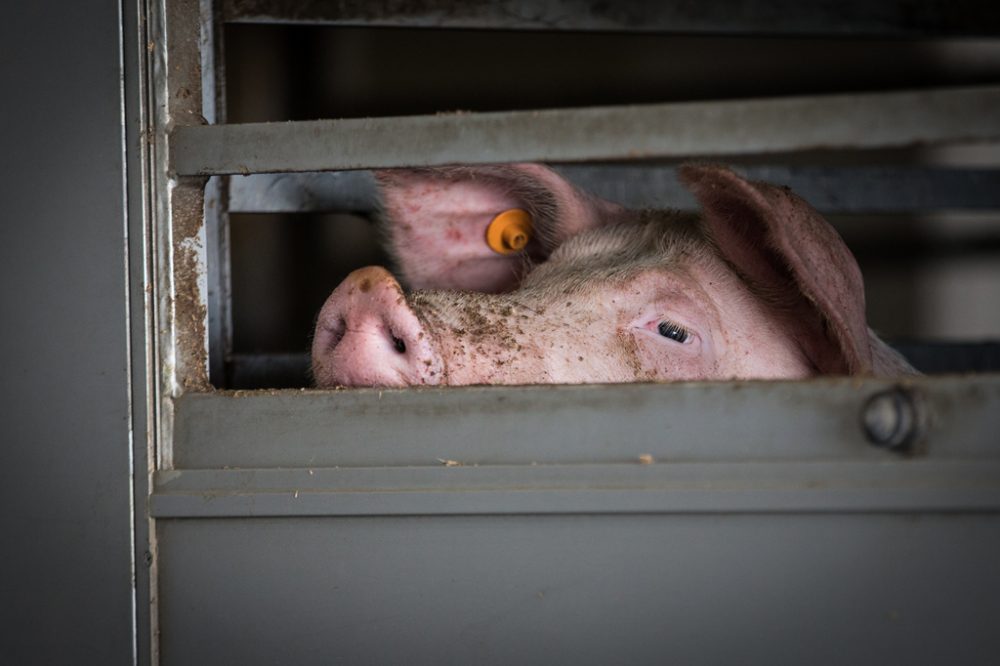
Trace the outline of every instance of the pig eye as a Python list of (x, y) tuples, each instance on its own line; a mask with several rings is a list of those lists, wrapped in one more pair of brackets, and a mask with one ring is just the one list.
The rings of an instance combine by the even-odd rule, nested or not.
[(689, 333), (686, 329), (671, 322), (663, 321), (658, 324), (657, 330), (660, 335), (675, 341), (679, 343), (683, 343), (687, 341), (689, 337)]

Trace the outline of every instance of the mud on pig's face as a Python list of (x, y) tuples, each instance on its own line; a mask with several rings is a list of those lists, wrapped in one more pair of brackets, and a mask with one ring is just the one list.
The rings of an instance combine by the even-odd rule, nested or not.
[[(748, 182), (722, 167), (684, 167), (681, 177), (704, 207), (702, 221), (660, 212), (629, 211), (581, 192), (545, 166), (521, 165), (385, 171), (377, 174), (384, 204), (384, 225), (404, 283), (416, 290), (406, 294), (391, 273), (375, 266), (353, 272), (330, 296), (319, 315), (313, 346), (313, 370), (318, 386), (375, 386), (613, 382), (685, 379), (798, 378), (820, 373), (871, 373), (873, 362), (859, 269), (838, 235), (806, 203), (781, 188)], [(531, 220), (530, 240), (520, 249), (500, 252), (487, 241), (487, 228), (497, 215), (512, 208), (526, 211)]]

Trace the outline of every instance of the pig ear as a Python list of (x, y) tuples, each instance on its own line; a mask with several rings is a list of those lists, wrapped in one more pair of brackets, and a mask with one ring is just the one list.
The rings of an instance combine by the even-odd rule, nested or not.
[(683, 166), (679, 177), (702, 205), (706, 224), (713, 240), (725, 258), (759, 295), (776, 305), (788, 316), (804, 350), (819, 372), (826, 374), (866, 374), (872, 371), (872, 357), (865, 315), (864, 289), (860, 269), (849, 250), (836, 232), (812, 207), (787, 189), (761, 183), (750, 183), (722, 166)]
[[(570, 236), (597, 225), (622, 212), (620, 208), (579, 191), (552, 170), (537, 164), (381, 170), (375, 173), (382, 203), (383, 225), (397, 269), (407, 286), (417, 289), (453, 289), (488, 292), (499, 292), (515, 288), (532, 262), (543, 261), (556, 246)], [(523, 249), (503, 254), (492, 248), (487, 239), (487, 228), (499, 214), (516, 209), (527, 211), (531, 222), (530, 240)]]

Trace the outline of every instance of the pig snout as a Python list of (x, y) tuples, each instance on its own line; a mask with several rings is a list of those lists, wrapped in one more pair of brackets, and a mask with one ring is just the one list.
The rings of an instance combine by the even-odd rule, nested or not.
[(312, 348), (312, 363), (314, 377), (318, 386), (406, 386), (442, 383), (442, 363), (431, 342), (429, 335), (406, 301), (399, 283), (388, 271), (380, 267), (367, 267), (352, 272), (329, 296), (318, 317)]

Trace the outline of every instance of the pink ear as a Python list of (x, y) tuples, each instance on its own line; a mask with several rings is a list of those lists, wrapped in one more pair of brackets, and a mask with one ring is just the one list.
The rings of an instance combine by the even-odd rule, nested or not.
[(820, 372), (830, 374), (866, 374), (872, 372), (872, 356), (866, 322), (863, 280), (854, 257), (834, 229), (807, 203), (786, 189), (762, 183), (750, 183), (722, 166), (689, 165), (681, 168), (680, 178), (701, 203), (709, 233), (723, 255), (757, 292), (787, 314), (793, 327), (801, 332), (800, 343)]
[[(536, 164), (384, 170), (376, 173), (383, 204), (384, 226), (403, 281), (411, 288), (453, 289), (492, 292), (504, 291), (516, 287), (530, 262), (543, 260), (565, 238), (597, 225), (621, 210), (616, 206), (593, 198), (579, 191), (552, 170)], [(511, 254), (498, 254), (487, 244), (486, 231), (489, 224), (499, 213), (516, 208), (526, 210), (532, 217), (534, 237), (524, 250)]]

